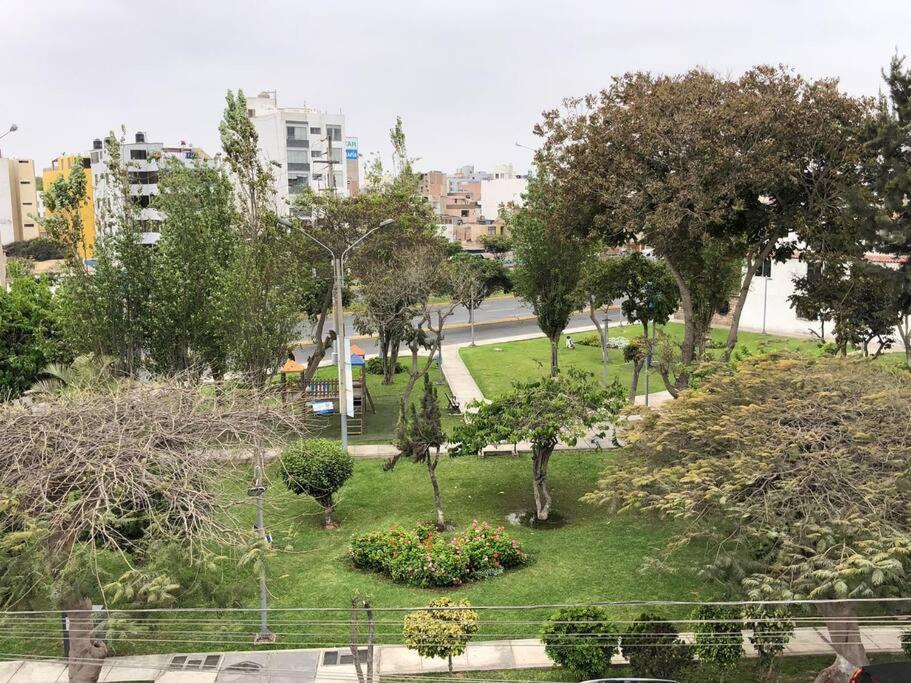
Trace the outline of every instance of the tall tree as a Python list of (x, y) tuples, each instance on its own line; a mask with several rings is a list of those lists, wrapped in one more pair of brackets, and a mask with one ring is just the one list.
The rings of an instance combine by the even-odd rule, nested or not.
[(538, 160), (554, 177), (564, 224), (586, 234), (593, 233), (615, 246), (635, 242), (651, 247), (666, 261), (678, 285), (685, 326), (680, 356), (682, 368), (670, 390), (674, 392), (689, 385), (689, 367), (701, 356), (712, 315), (739, 289), (727, 349), (734, 348), (739, 320), (756, 264), (773, 255), (782, 259), (794, 246), (787, 238), (793, 230), (814, 243), (845, 239), (854, 220), (846, 210), (859, 186), (858, 173), (862, 152), (858, 132), (870, 104), (840, 94), (834, 81), (807, 82), (783, 69), (757, 67), (736, 80), (725, 80), (698, 69), (676, 77), (634, 73), (618, 77), (601, 93), (569, 102), (568, 112), (550, 111), (536, 131), (546, 139)]
[(457, 443), (451, 454), (478, 454), (486, 446), (499, 443), (517, 443), (527, 439), (532, 445), (533, 487), (537, 520), (546, 520), (550, 512), (552, 500), (547, 485), (547, 471), (550, 458), (558, 442), (573, 444), (593, 431), (596, 437), (604, 437), (607, 424), (613, 421), (625, 404), (625, 392), (616, 381), (606, 388), (589, 374), (572, 369), (553, 378), (514, 383), (512, 390), (488, 403), (474, 403), (468, 408), (477, 408), (470, 420), (457, 426), (452, 439)]
[[(638, 510), (690, 521), (676, 538), (674, 548), (694, 539), (709, 546), (707, 572), (753, 599), (846, 599), (900, 595), (907, 585), (907, 573), (911, 566), (911, 504), (905, 492), (911, 445), (911, 377), (897, 375), (864, 359), (815, 359), (765, 356), (741, 361), (733, 372), (718, 373), (676, 401), (625, 426), (626, 457), (609, 467), (590, 500), (624, 510)], [(846, 682), (855, 668), (867, 662), (857, 623), (856, 602), (822, 602), (817, 607), (828, 625), (836, 662), (819, 680)]]
[(246, 100), (241, 90), (235, 94), (228, 90), (225, 111), (219, 127), (225, 158), (235, 186), (238, 211), (238, 231), (240, 239), (227, 272), (220, 305), (230, 344), (228, 357), (231, 367), (255, 384), (261, 384), (277, 367), (293, 338), (302, 304), (300, 281), (293, 276), (295, 244), (304, 237), (281, 228), (276, 219), (273, 170), (260, 156), (258, 135), (247, 113)]
[(905, 68), (905, 58), (896, 55), (891, 61), (888, 71), (883, 74), (888, 88), (888, 97), (880, 98), (878, 114), (867, 130), (867, 143), (872, 153), (868, 171), (869, 180), (874, 190), (874, 234), (871, 239), (877, 249), (904, 259), (900, 267), (904, 275), (899, 306), (904, 311), (899, 329), (905, 349), (907, 366), (911, 369), (911, 69)]
[(237, 244), (237, 225), (233, 202), (233, 190), (225, 172), (218, 166), (195, 164), (188, 166), (175, 160), (161, 169), (158, 195), (153, 206), (162, 213), (161, 233), (152, 264), (151, 318), (149, 326), (150, 355), (156, 370), (166, 373), (209, 372), (219, 380), (226, 372), (228, 342), (218, 306), (225, 284), (225, 275)]
[(405, 400), (401, 401), (397, 431), (396, 446), (399, 452), (384, 464), (384, 470), (392, 470), (401, 456), (409, 458), (413, 463), (426, 465), (433, 492), (438, 531), (444, 531), (446, 527), (436, 470), (440, 459), (440, 448), (446, 441), (447, 437), (442, 427), (440, 408), (435, 387), (430, 380), (429, 375), (424, 374), (423, 392), (419, 409), (412, 403), (407, 411)]
[(550, 365), (552, 377), (557, 377), (559, 340), (573, 312), (579, 309), (577, 290), (589, 244), (560, 220), (555, 207), (553, 181), (547, 174), (538, 173), (529, 181), (524, 206), (506, 215), (513, 239), (516, 264), (513, 274), (514, 288), (517, 294), (531, 304), (539, 327), (549, 340), (551, 348)]

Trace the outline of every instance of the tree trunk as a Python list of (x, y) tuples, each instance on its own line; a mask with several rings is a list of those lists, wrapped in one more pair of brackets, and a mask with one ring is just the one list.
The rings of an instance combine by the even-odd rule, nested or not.
[(453, 672), (452, 654), (448, 655), (448, 670), (451, 675)]
[(558, 337), (550, 339), (551, 346), (550, 369), (552, 378), (557, 377), (559, 369), (558, 364), (559, 335), (556, 336)]
[(95, 637), (94, 626), (94, 615), (91, 610), (92, 604), (89, 598), (84, 597), (72, 601), (65, 606), (67, 616), (69, 620), (69, 653), (68, 674), (70, 683), (96, 683), (100, 675), (102, 664), (108, 653), (105, 643)]
[[(374, 653), (375, 631), (375, 621), (371, 603), (366, 600), (361, 601), (355, 598), (352, 600), (350, 649), (354, 662), (357, 679), (359, 683), (374, 683)], [(367, 622), (367, 650), (366, 673), (365, 677), (359, 655), (358, 622), (358, 609), (364, 609)]]
[(446, 526), (442, 507), (440, 491), (435, 471), (439, 461), (439, 448), (437, 448), (434, 456), (432, 457), (428, 454), (426, 459), (429, 477), (432, 485), (437, 521), (437, 531), (445, 531)]
[(475, 335), (474, 312), (474, 308), (469, 306), (469, 314), (470, 336), (470, 346), (475, 347)]
[(835, 661), (817, 676), (813, 683), (848, 683), (856, 669), (868, 664), (868, 659), (860, 635), (855, 606), (851, 603), (821, 603), (818, 607), (820, 614), (824, 617), (829, 634), (830, 644), (836, 655)]
[(635, 399), (637, 395), (638, 383), (640, 374), (645, 362), (644, 360), (635, 360), (633, 363), (633, 370), (630, 390), (629, 399), (630, 403), (635, 403)]
[(389, 361), (386, 368), (386, 375), (384, 378), (383, 383), (387, 385), (393, 384), (395, 372), (398, 363), (399, 347), (401, 341), (400, 337), (396, 336), (393, 339), (389, 340), (388, 345)]
[(776, 241), (771, 241), (762, 247), (755, 260), (747, 257), (746, 270), (740, 288), (738, 300), (733, 312), (723, 360), (728, 361), (736, 345), (738, 338), (739, 324), (752, 280), (755, 276), (756, 264), (764, 268), (764, 263), (774, 247)]
[(543, 521), (548, 519), (552, 500), (547, 488), (546, 479), (549, 459), (556, 444), (548, 444), (546, 445), (534, 445), (533, 462), (533, 489), (536, 508), (536, 519)]
[(332, 514), (334, 510), (334, 501), (331, 495), (321, 497), (319, 500), (324, 509), (324, 528), (329, 529), (333, 529), (337, 528), (337, 524), (335, 524), (332, 518)]
[(332, 288), (329, 287), (323, 301), (321, 309), (317, 319), (317, 325), (312, 337), (316, 345), (312, 354), (309, 358), (302, 379), (302, 384), (306, 387), (312, 379), (318, 369), (320, 363), (325, 356), (326, 349), (331, 347), (335, 340), (337, 335), (335, 330), (330, 331), (323, 339), (323, 330), (330, 310), (332, 305), (333, 293)]
[(678, 286), (684, 318), (684, 336), (681, 346), (681, 363), (683, 368), (673, 384), (670, 383), (668, 374), (666, 370), (661, 373), (668, 391), (676, 398), (679, 391), (688, 387), (689, 375), (688, 368), (695, 358), (696, 338), (696, 323), (691, 291), (672, 263), (668, 260), (666, 262)]

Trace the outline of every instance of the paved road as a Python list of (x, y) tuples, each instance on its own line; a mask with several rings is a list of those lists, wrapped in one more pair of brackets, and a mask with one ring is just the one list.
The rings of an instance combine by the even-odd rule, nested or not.
[[(512, 296), (487, 300), (475, 313), (475, 338), (478, 343), (506, 336), (536, 333), (539, 329), (529, 306)], [(466, 343), (470, 341), (467, 311), (461, 307), (447, 320), (445, 328), (445, 344)], [(354, 331), (352, 322), (353, 316), (346, 315), (346, 332), (369, 354), (377, 353), (376, 339), (358, 336)], [(587, 313), (576, 313), (570, 319), (568, 328), (592, 325)], [(298, 362), (305, 362), (312, 349), (312, 345), (305, 345), (295, 350), (295, 357)], [(610, 314), (610, 321), (618, 321), (623, 316), (615, 311)], [(309, 328), (300, 329), (302, 339), (309, 339)]]

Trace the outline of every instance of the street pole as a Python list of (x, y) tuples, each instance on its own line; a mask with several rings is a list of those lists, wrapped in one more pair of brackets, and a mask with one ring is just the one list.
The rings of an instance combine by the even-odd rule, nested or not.
[(263, 483), (264, 457), (258, 438), (255, 447), (254, 483), (247, 493), (256, 497), (257, 515), (256, 529), (263, 546), (261, 550), (259, 573), (260, 615), (261, 622), (260, 631), (254, 639), (254, 644), (270, 644), (276, 641), (275, 635), (268, 627), (267, 621), (268, 611), (268, 596), (266, 583), (265, 548), (268, 541), (264, 526), (263, 499), (266, 487)]
[(348, 445), (347, 384), (346, 372), (347, 368), (345, 353), (345, 328), (342, 297), (343, 287), (343, 271), (344, 265), (343, 256), (333, 256), (334, 282), (334, 315), (335, 319), (339, 381), (339, 409), (341, 421), (341, 440), (343, 448), (347, 453)]

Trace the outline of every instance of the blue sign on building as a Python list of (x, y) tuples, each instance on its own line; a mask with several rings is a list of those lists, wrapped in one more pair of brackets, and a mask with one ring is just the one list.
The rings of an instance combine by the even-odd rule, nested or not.
[(356, 148), (352, 149), (347, 147), (346, 152), (346, 160), (358, 160), (358, 151)]

